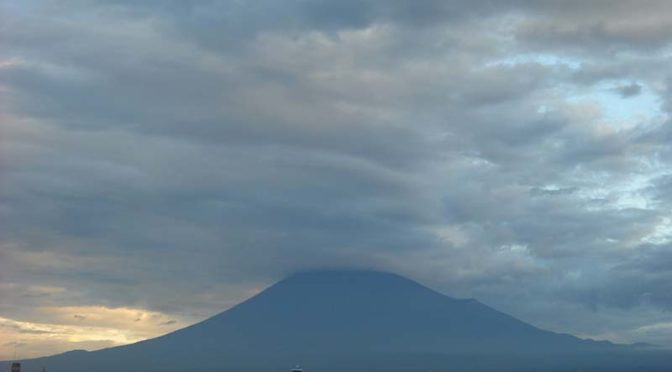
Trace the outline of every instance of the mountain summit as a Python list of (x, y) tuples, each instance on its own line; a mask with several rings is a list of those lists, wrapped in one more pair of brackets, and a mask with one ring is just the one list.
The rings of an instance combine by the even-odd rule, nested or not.
[(160, 337), (129, 345), (92, 352), (69, 353), (24, 362), (27, 372), (46, 366), (50, 372), (78, 370), (87, 371), (257, 371), (286, 370), (297, 363), (316, 366), (322, 371), (341, 369), (362, 370), (453, 366), (470, 367), (486, 361), (498, 361), (499, 369), (503, 368), (502, 360), (510, 362), (512, 358), (531, 358), (563, 356), (589, 353), (595, 355), (610, 354), (625, 347), (605, 342), (597, 342), (542, 330), (489, 307), (473, 299), (455, 299), (439, 293), (410, 280), (394, 274), (368, 271), (315, 271), (296, 274), (279, 282), (237, 306), (197, 324)]

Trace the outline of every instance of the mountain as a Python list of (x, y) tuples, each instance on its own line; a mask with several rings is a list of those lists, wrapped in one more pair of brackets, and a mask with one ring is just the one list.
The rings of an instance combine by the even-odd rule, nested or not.
[(545, 370), (577, 367), (610, 370), (632, 366), (653, 369), (672, 365), (664, 357), (631, 347), (589, 340), (542, 330), (489, 307), (473, 299), (455, 299), (434, 291), (415, 282), (393, 274), (367, 271), (315, 271), (296, 274), (279, 282), (248, 300), (207, 320), (163, 336), (129, 345), (92, 352), (76, 351), (49, 357), (24, 361), (24, 372), (40, 371), (44, 365), (49, 372), (74, 371), (149, 371), (286, 371), (297, 362), (305, 365), (307, 371), (364, 370), (418, 370), (458, 368), (462, 370)]

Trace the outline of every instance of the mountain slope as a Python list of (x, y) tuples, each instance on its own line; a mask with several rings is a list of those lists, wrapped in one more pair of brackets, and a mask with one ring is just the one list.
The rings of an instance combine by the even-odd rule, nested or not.
[(581, 353), (610, 353), (620, 348), (610, 343), (584, 340), (568, 335), (553, 333), (539, 329), (473, 300), (454, 299), (431, 290), (417, 283), (393, 274), (363, 271), (318, 271), (293, 275), (231, 309), (197, 324), (157, 338), (130, 345), (91, 352), (76, 352), (25, 362), (29, 369), (47, 366), (50, 372), (79, 370), (86, 371), (111, 371), (270, 370), (286, 368), (295, 362), (334, 367), (345, 361), (356, 361), (361, 366), (380, 367), (397, 358), (398, 366), (414, 358), (424, 361), (437, 360), (449, 356), (533, 357), (541, 355), (561, 355)]

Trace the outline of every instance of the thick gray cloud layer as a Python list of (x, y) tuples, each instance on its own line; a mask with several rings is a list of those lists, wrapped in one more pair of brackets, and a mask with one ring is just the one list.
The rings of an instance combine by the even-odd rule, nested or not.
[[(543, 327), (619, 341), (650, 341), (671, 345), (672, 280), (669, 103), (672, 78), (668, 74), (672, 12), (668, 1), (348, 1), (2, 2), (0, 6), (0, 276), (0, 317), (36, 322), (35, 307), (92, 305), (140, 307), (199, 319), (222, 309), (291, 271), (319, 267), (367, 267), (401, 272), (453, 295), (476, 297)], [(34, 289), (47, 285), (68, 290), (37, 295)]]

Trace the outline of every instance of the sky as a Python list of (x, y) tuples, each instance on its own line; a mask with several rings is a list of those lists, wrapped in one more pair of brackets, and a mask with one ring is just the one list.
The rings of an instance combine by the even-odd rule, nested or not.
[(453, 297), (474, 298), (544, 329), (617, 342), (646, 342), (672, 347), (672, 70), (672, 3), (666, 0), (423, 0), (151, 1), (113, 0), (0, 0), (0, 359), (34, 357), (78, 349), (93, 350), (154, 337), (204, 319), (226, 309), (293, 272), (321, 268), (359, 268), (396, 272)]

